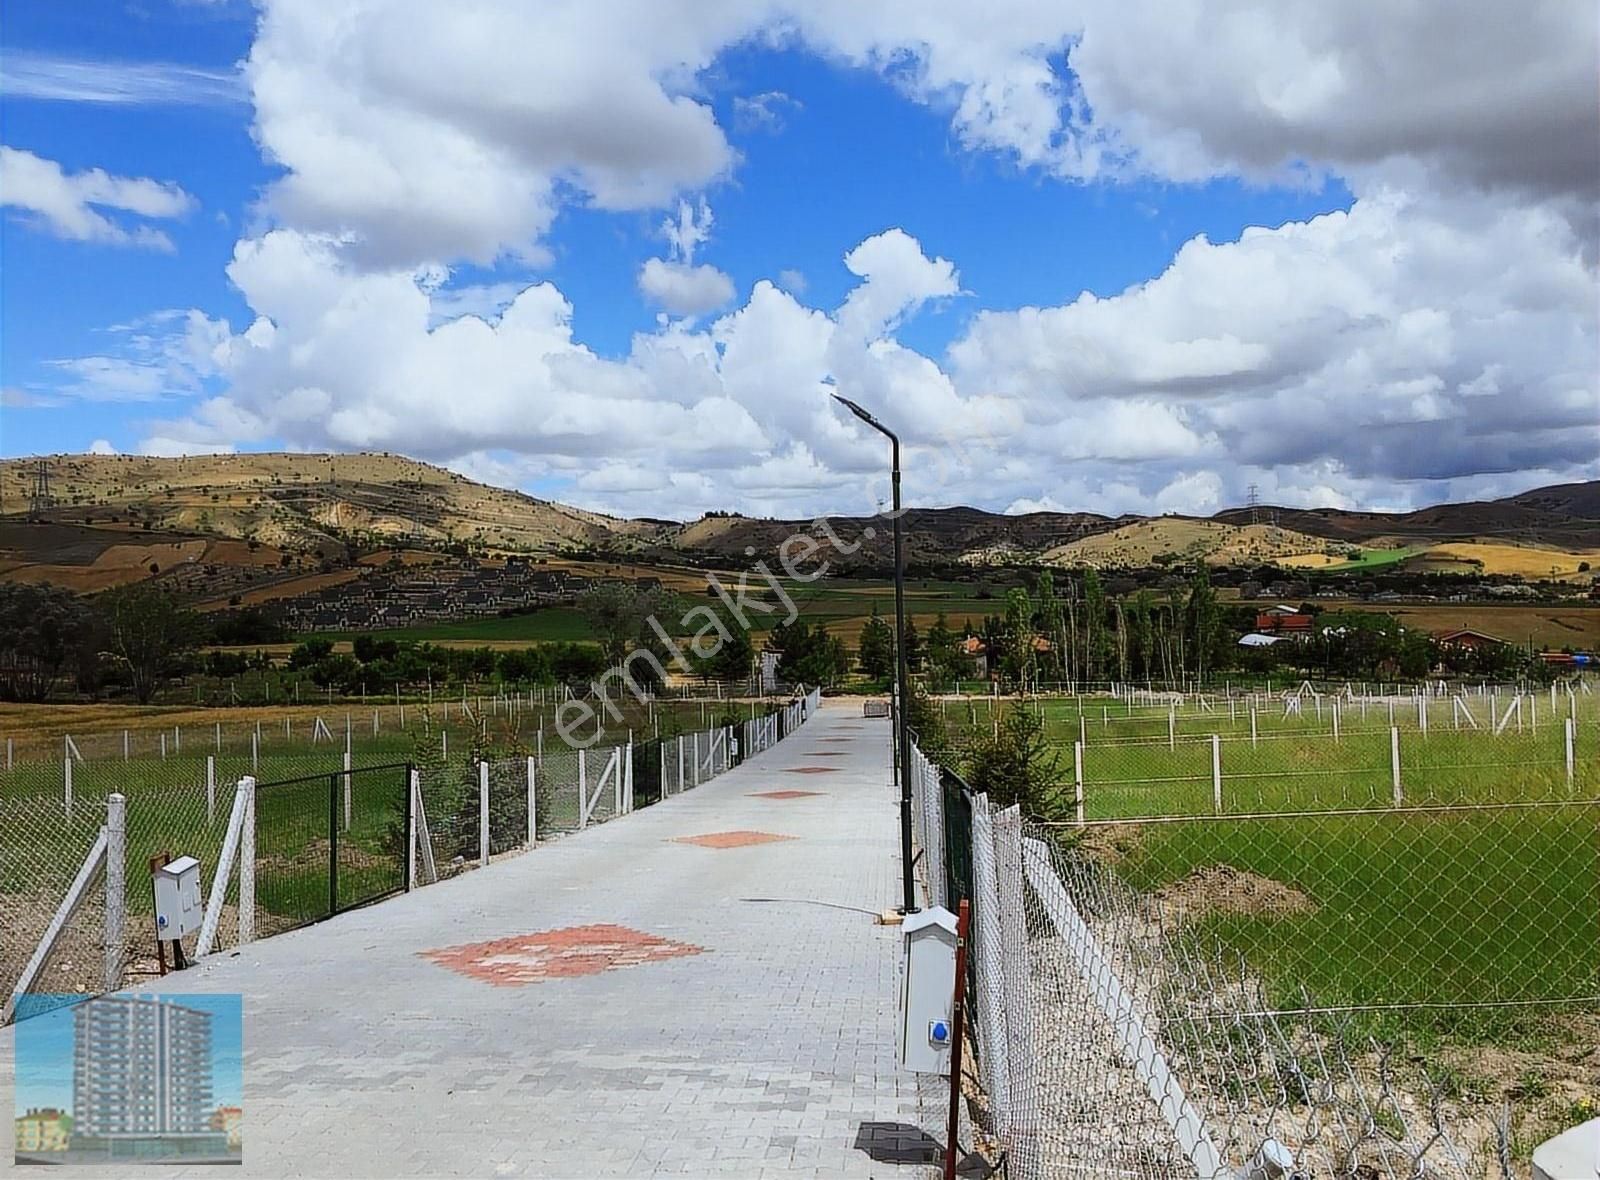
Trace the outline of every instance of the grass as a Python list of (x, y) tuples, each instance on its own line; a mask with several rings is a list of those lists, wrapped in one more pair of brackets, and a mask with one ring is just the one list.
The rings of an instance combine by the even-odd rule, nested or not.
[[(1550, 717), (1545, 696), (1538, 732), (1510, 724), (1502, 735), (1452, 726), (1449, 701), (1433, 701), (1427, 736), (1417, 728), (1415, 708), (1400, 711), (1403, 807), (1394, 807), (1387, 709), (1369, 705), (1367, 720), (1346, 704), (1340, 740), (1332, 740), (1330, 701), (1321, 718), (1260, 713), (1252, 744), (1247, 710), (1185, 708), (1169, 747), (1167, 712), (1098, 699), (1048, 701), (1042, 705), (1070, 802), (1074, 742), (1083, 731), (1085, 818), (1100, 825), (1087, 839), (1137, 891), (1180, 890), (1195, 871), (1222, 864), (1284, 885), (1310, 900), (1303, 913), (1257, 912), (1220, 904), (1202, 910), (1200, 932), (1244, 957), (1276, 1006), (1299, 1007), (1307, 993), (1316, 1005), (1439, 1005), (1364, 1015), (1365, 1021), (1421, 1037), (1501, 1041), (1525, 1036), (1545, 1015), (1539, 1007), (1482, 1008), (1469, 1006), (1600, 995), (1600, 715), (1593, 697), (1579, 697), (1575, 781), (1566, 783), (1563, 728)], [(952, 721), (986, 723), (988, 702), (975, 701), (946, 710)], [(1210, 734), (1221, 738), (1222, 814), (1216, 813)], [(1488, 702), (1473, 702), (1481, 725)]]

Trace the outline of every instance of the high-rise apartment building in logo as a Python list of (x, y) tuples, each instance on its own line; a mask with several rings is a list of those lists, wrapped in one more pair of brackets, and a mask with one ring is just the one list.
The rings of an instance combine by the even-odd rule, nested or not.
[(188, 1155), (226, 1149), (226, 1136), (213, 1129), (212, 1013), (153, 997), (103, 997), (75, 1008), (73, 1079), (73, 1146), (121, 1157)]

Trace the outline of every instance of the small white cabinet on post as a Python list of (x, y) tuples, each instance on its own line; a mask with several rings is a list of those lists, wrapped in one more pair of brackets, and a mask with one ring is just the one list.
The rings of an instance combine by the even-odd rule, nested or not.
[(957, 944), (957, 917), (949, 911), (938, 905), (906, 916), (902, 926), (904, 960), (903, 964), (901, 1006), (897, 1040), (902, 1067), (915, 1072), (943, 1074), (949, 1073), (952, 1032), (951, 1024)]
[(158, 938), (164, 941), (180, 939), (200, 929), (204, 916), (204, 906), (201, 899), (199, 862), (192, 856), (182, 856), (154, 869), (154, 895)]

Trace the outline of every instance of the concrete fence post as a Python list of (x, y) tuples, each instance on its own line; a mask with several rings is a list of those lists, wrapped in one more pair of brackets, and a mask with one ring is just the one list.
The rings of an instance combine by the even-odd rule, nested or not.
[(343, 755), (343, 774), (342, 778), (343, 792), (343, 824), (345, 830), (349, 830), (352, 823), (352, 756), (351, 751), (347, 745)]
[(978, 968), (977, 1015), (980, 1070), (994, 1114), (995, 1130), (1003, 1142), (1009, 1137), (1012, 1114), (1005, 997), (1003, 989), (1005, 948), (1003, 938), (993, 835), (987, 794), (975, 795), (972, 808), (972, 865), (975, 918), (975, 948)]
[(107, 839), (104, 875), (105, 903), (104, 932), (104, 985), (106, 992), (121, 989), (126, 940), (125, 855), (126, 839), (125, 798), (120, 792), (108, 795), (106, 828)]
[(1176, 707), (1169, 707), (1168, 727), (1169, 731), (1169, 750), (1175, 750), (1176, 716)]
[(623, 761), (623, 748), (614, 746), (610, 762), (613, 767), (613, 815), (619, 817), (624, 814), (625, 788), (624, 780), (625, 772)]
[(1211, 734), (1211, 762), (1214, 809), (1219, 815), (1223, 811), (1221, 766), (1220, 757), (1220, 737), (1216, 734)]
[(1033, 1040), (1029, 1015), (1033, 1009), (1029, 994), (1030, 952), (1026, 920), (1021, 817), (1016, 806), (991, 814), (999, 914), (999, 934), (1003, 949), (1001, 971), (1007, 1042), (1005, 1057), (1009, 1072), (1007, 1091), (1012, 1108), (1011, 1149), (1021, 1175), (1032, 1175), (1037, 1165), (1037, 1128), (1030, 1117), (1037, 1109), (1034, 1067), (1037, 1047)]
[(530, 848), (534, 847), (537, 839), (536, 794), (537, 763), (533, 755), (526, 758), (527, 806), (527, 843)]
[(207, 821), (208, 827), (214, 825), (215, 811), (215, 755), (208, 755), (206, 761), (206, 781)]
[(479, 861), (481, 866), (486, 866), (489, 861), (490, 842), (489, 837), (489, 765), (487, 759), (479, 761), (479, 816), (480, 824), (479, 847)]
[(1573, 717), (1569, 717), (1564, 720), (1564, 746), (1566, 779), (1569, 789), (1573, 787), (1575, 780), (1575, 729)]
[(255, 934), (256, 791), (256, 779), (252, 776), (245, 776), (239, 781), (238, 790), (244, 794), (244, 817), (240, 832), (238, 913), (238, 940), (241, 945), (253, 941)]
[(1392, 794), (1394, 806), (1399, 807), (1403, 802), (1400, 753), (1399, 731), (1397, 727), (1390, 726), (1391, 744)]
[(587, 823), (588, 802), (586, 758), (586, 750), (580, 747), (577, 753), (579, 788), (579, 829), (586, 827)]
[(73, 765), (69, 754), (64, 759), (64, 808), (66, 819), (71, 820), (73, 807)]

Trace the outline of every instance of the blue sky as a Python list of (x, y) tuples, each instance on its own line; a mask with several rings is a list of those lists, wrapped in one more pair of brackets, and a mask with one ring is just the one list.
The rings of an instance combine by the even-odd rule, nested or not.
[[(16, 1073), (14, 1103), (17, 1116), (32, 1108), (52, 1108), (71, 1112), (74, 1032), (73, 1008), (87, 997), (43, 994), (24, 998), (16, 1025), (14, 1049)], [(212, 1013), (212, 1043), (213, 1093), (216, 1105), (243, 1105), (242, 1039), (243, 1035), (242, 997), (236, 994), (174, 995), (164, 997), (169, 1002)], [(30, 1007), (40, 1010), (30, 1016)]]
[[(830, 405), (832, 391), (871, 401), (929, 452), (907, 480), (925, 503), (1212, 512), (1256, 484), (1278, 502), (1398, 507), (1594, 475), (1594, 447), (1570, 441), (1595, 420), (1592, 184), (1489, 105), (1440, 113), (1426, 40), (1409, 79), (1324, 29), (1294, 28), (1307, 62), (1255, 57), (1258, 30), (1218, 30), (1207, 62), (1181, 34), (1096, 2), (1055, 9), (1015, 0), (1011, 23), (945, 14), (913, 29), (872, 13), (759, 4), (716, 18), (706, 6), (581, 5), (572, 20), (507, 4), (470, 27), (402, 0), (339, 28), (288, 1), (9, 5), (0, 68), (5, 175), (0, 178), (0, 454), (78, 450), (391, 449), (603, 510), (687, 516), (719, 506), (774, 513), (821, 510), (848, 498), (876, 452)], [(1544, 54), (1552, 79), (1526, 104), (1568, 124), (1594, 64), (1553, 44), (1519, 44), (1489, 30), (1456, 55)], [(1261, 428), (1289, 408), (1316, 436), (1284, 440)], [(1351, 92), (1300, 93), (1327, 66)], [(451, 321), (468, 311), (485, 318), (488, 336)], [(499, 319), (520, 290), (548, 287)], [(1294, 18), (1263, 3), (1261, 26)]]

